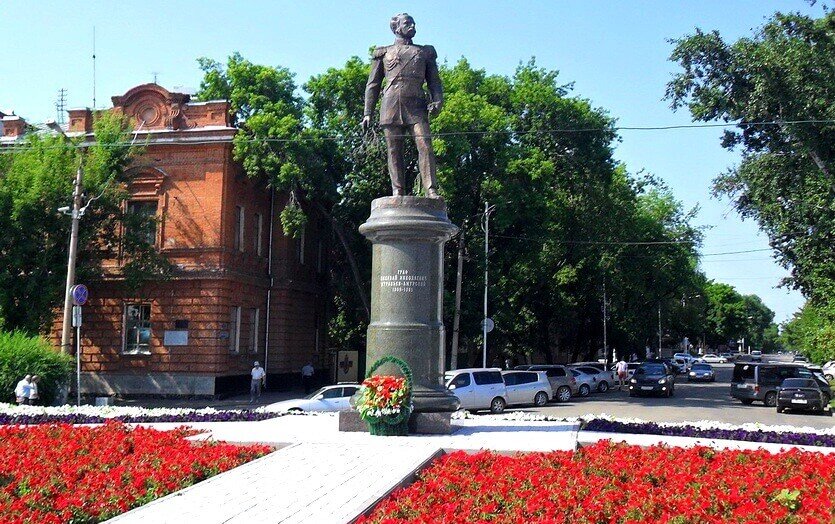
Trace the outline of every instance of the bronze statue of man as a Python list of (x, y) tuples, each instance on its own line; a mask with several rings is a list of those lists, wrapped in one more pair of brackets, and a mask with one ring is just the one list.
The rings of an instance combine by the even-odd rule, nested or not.
[[(364, 116), (362, 122), (363, 131), (371, 126), (372, 115), (382, 87), (382, 80), (386, 78), (386, 86), (382, 90), (380, 117), (387, 145), (388, 166), (394, 196), (406, 195), (406, 173), (404, 157), (404, 138), (410, 133), (414, 138), (418, 154), (419, 169), (426, 197), (439, 198), (434, 152), (432, 147), (429, 123), (429, 113), (437, 114), (443, 103), (443, 92), (436, 61), (437, 54), (433, 46), (425, 45), (414, 45), (412, 39), (416, 33), (414, 19), (405, 12), (392, 17), (389, 25), (396, 36), (394, 45), (378, 47), (373, 50), (371, 69), (365, 92)], [(428, 97), (423, 87), (425, 82), (429, 92)]]

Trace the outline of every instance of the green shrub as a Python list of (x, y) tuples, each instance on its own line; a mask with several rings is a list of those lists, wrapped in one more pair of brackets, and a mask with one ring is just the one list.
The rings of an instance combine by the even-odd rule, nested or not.
[(33, 375), (38, 374), (41, 378), (38, 388), (40, 398), (39, 403), (49, 405), (53, 400), (60, 384), (68, 384), (74, 365), (72, 357), (59, 353), (43, 337), (32, 337), (20, 332), (6, 332), (0, 331), (0, 401), (9, 402), (15, 402), (14, 389), (18, 381), (28, 374)]

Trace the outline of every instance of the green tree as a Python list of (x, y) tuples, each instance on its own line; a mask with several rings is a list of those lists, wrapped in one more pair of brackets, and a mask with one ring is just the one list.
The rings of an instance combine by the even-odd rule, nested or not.
[(725, 132), (721, 145), (743, 152), (740, 164), (717, 178), (714, 184), (715, 194), (730, 197), (743, 218), (753, 218), (768, 235), (782, 265), (791, 270), (790, 284), (801, 290), (830, 322), (835, 315), (835, 196), (835, 127), (832, 123), (835, 118), (835, 61), (835, 12), (827, 12), (819, 19), (793, 13), (777, 13), (751, 36), (727, 43), (717, 31), (705, 32), (701, 30), (674, 41), (672, 60), (679, 63), (681, 70), (667, 86), (667, 95), (674, 109), (687, 106), (694, 120), (736, 123), (736, 129)]
[[(127, 195), (126, 187), (132, 177), (128, 168), (136, 150), (130, 143), (126, 121), (115, 115), (103, 115), (94, 124), (95, 143), (82, 149), (80, 140), (68, 140), (60, 136), (35, 133), (28, 136), (22, 144), (0, 151), (0, 224), (3, 234), (0, 238), (0, 317), (6, 330), (20, 330), (32, 334), (45, 331), (53, 319), (55, 309), (63, 304), (70, 225), (70, 219), (56, 211), (70, 202), (77, 168), (82, 165), (85, 173), (84, 186), (90, 205), (81, 221), (77, 267), (77, 281), (86, 282), (101, 276), (101, 260), (115, 258), (120, 248), (130, 261), (122, 267), (121, 274), (128, 285), (137, 286), (146, 278), (166, 275), (170, 266), (142, 239), (140, 223), (148, 218), (125, 215), (122, 204)], [(125, 235), (112, 234), (124, 223), (131, 224)]]

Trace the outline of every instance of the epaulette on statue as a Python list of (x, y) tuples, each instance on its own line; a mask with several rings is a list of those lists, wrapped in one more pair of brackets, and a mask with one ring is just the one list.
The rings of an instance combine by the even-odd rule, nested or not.
[(372, 54), (372, 58), (375, 59), (379, 59), (383, 57), (387, 51), (390, 46), (378, 46), (373, 49)]
[(423, 48), (424, 53), (429, 57), (429, 59), (433, 60), (437, 59), (437, 53), (433, 45), (424, 45)]

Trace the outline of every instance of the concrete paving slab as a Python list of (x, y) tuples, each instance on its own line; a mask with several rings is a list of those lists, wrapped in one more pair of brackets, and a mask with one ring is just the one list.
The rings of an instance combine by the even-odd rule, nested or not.
[(440, 450), (427, 442), (397, 443), (383, 437), (377, 442), (353, 443), (304, 443), (291, 445), (259, 459), (133, 510), (108, 521), (113, 524), (176, 524), (191, 522), (204, 524), (239, 523), (347, 523), (365, 511), (440, 454)]

